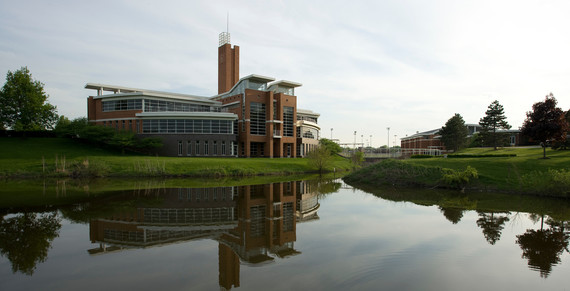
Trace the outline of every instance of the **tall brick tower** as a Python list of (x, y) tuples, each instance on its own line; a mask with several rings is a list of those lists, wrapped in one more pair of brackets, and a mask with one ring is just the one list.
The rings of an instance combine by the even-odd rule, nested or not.
[(222, 32), (219, 36), (218, 61), (218, 94), (224, 93), (228, 91), (238, 82), (239, 78), (239, 46), (234, 46), (232, 49), (230, 42), (230, 34), (227, 32)]

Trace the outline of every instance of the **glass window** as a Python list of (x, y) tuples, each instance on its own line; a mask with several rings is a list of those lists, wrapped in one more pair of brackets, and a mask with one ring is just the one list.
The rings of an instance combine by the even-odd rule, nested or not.
[(143, 120), (143, 133), (187, 133), (224, 134), (233, 134), (232, 121), (230, 120), (194, 120), (172, 119), (152, 119), (150, 120)]
[(145, 99), (143, 103), (141, 99), (139, 110), (142, 109), (142, 105), (144, 102), (144, 112), (221, 112), (221, 106), (215, 105), (210, 106), (208, 105), (201, 105), (193, 104), (186, 102), (180, 102), (159, 100)]
[(204, 144), (204, 155), (209, 155), (209, 150), (208, 141), (205, 141)]
[(117, 111), (132, 110), (141, 110), (142, 108), (142, 99), (127, 99), (125, 100), (118, 100), (106, 101), (102, 101), (102, 108), (103, 112)]
[(283, 136), (293, 137), (294, 136), (293, 127), (294, 129), (293, 118), (294, 112), (293, 107), (289, 107), (285, 106), (284, 108), (283, 106)]
[(250, 107), (250, 133), (254, 135), (266, 135), (266, 107), (264, 103), (251, 102)]

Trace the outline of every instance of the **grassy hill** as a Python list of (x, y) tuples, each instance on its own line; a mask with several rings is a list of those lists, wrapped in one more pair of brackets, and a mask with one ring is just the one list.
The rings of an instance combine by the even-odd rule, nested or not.
[(547, 154), (548, 159), (542, 159), (542, 148), (506, 148), (495, 151), (491, 148), (470, 148), (457, 153), (458, 156), (445, 158), (439, 157), (406, 160), (399, 163), (381, 163), (352, 173), (346, 177), (346, 181), (353, 183), (359, 183), (376, 185), (397, 184), (418, 185), (426, 187), (446, 186), (442, 179), (445, 168), (454, 170), (458, 172), (464, 171), (468, 166), (477, 170), (478, 179), (472, 179), (467, 187), (476, 190), (493, 190), (522, 193), (532, 193), (553, 196), (570, 196), (570, 151), (556, 151), (548, 149)]
[[(128, 153), (123, 155), (120, 151), (86, 144), (74, 139), (60, 138), (0, 138), (0, 176), (9, 177), (64, 176), (212, 176), (239, 176), (308, 173), (316, 171), (307, 164), (307, 159), (295, 158), (272, 159), (266, 158), (206, 158), (184, 157), (157, 157)], [(336, 156), (332, 167), (339, 171), (350, 169), (351, 164), (346, 160)]]

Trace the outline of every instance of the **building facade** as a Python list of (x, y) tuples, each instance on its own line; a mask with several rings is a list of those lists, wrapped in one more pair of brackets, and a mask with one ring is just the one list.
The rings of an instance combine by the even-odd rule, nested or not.
[[(445, 146), (441, 141), (441, 135), (439, 134), (440, 128), (423, 132), (418, 132), (415, 134), (401, 138), (401, 147), (403, 156), (409, 156), (418, 154), (437, 155), (448, 153), (448, 151)], [(500, 130), (497, 132), (509, 135), (508, 136), (508, 142), (510, 146), (517, 146), (521, 144), (520, 130)], [(481, 126), (478, 124), (466, 124), (468, 131), (468, 137), (471, 137), (481, 131)]]
[(157, 153), (168, 156), (277, 157), (301, 157), (305, 155), (318, 144), (320, 129), (317, 122), (320, 115), (309, 110), (298, 110), (295, 89), (300, 83), (282, 80), (276, 82), (275, 78), (253, 74), (239, 79), (239, 46), (231, 46), (228, 33), (221, 33), (218, 51), (218, 95), (209, 97), (163, 92), (92, 83), (88, 83), (84, 88), (98, 91), (97, 95), (88, 97), (88, 120), (94, 124), (113, 127), (118, 130), (130, 130), (143, 137), (161, 137), (164, 147)]

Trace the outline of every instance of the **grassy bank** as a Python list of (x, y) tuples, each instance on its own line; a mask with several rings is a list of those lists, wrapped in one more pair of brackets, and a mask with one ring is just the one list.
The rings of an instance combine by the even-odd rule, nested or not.
[[(156, 157), (140, 155), (129, 153), (125, 154), (111, 149), (100, 148), (71, 139), (55, 138), (0, 138), (0, 176), (7, 177), (35, 177), (44, 176), (53, 177), (78, 176), (119, 177), (159, 177), (163, 176), (214, 177), (289, 174), (298, 174), (316, 172), (308, 164), (306, 159), (287, 158), (281, 159), (257, 158), (216, 158)], [(346, 160), (336, 156), (330, 170), (342, 171), (350, 169), (350, 163)]]
[[(478, 179), (470, 179), (466, 189), (539, 194), (542, 195), (570, 197), (570, 151), (559, 151), (547, 150), (548, 159), (542, 159), (542, 148), (507, 148), (495, 151), (487, 148), (474, 148), (464, 150), (458, 153), (466, 157), (444, 158), (440, 157), (417, 159), (411, 159), (400, 162), (383, 162), (353, 173), (346, 177), (346, 182), (376, 185), (406, 185), (426, 187), (444, 187), (449, 186), (443, 179), (445, 168), (454, 170), (458, 173), (464, 171), (468, 166), (476, 170)], [(497, 157), (492, 155), (503, 155)], [(476, 155), (481, 157), (472, 157)]]
[(502, 213), (506, 212), (525, 213), (545, 214), (557, 220), (566, 221), (570, 220), (570, 205), (567, 200), (562, 200), (558, 198), (554, 198), (531, 195), (514, 195), (510, 193), (480, 192), (473, 192), (466, 194), (462, 194), (455, 191), (436, 189), (429, 189), (421, 190), (410, 188), (396, 189), (393, 187), (379, 187), (367, 185), (362, 185), (359, 189), (386, 200), (398, 202), (410, 202), (417, 205), (428, 206), (436, 206), (444, 213), (451, 211), (457, 211), (462, 212), (466, 210), (474, 210), (479, 212)]

